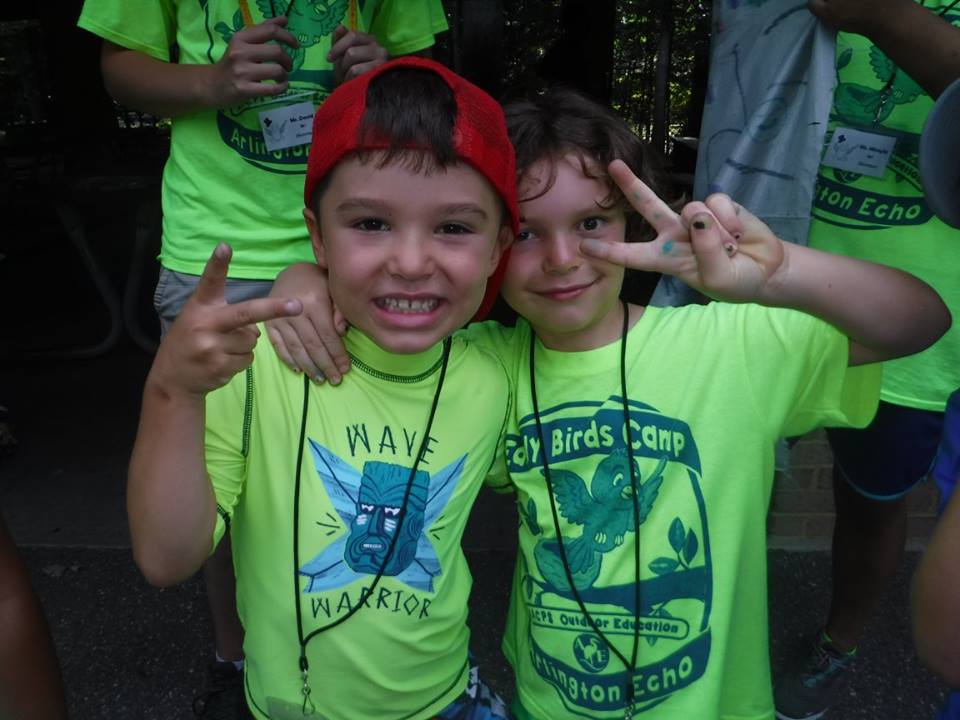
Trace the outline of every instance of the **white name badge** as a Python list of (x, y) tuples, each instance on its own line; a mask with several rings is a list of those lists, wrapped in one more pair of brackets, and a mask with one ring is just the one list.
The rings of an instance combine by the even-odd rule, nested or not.
[(896, 144), (896, 137), (841, 127), (837, 127), (822, 159), (822, 164), (834, 168), (853, 172), (863, 175), (880, 178), (884, 174)]
[(302, 102), (270, 110), (262, 111), (258, 115), (267, 151), (271, 152), (301, 145), (309, 144), (311, 140), (314, 111), (314, 105), (310, 102)]

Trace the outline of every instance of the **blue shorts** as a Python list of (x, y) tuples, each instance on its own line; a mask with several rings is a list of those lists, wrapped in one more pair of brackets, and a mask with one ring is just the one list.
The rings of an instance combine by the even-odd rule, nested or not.
[(960, 390), (957, 390), (949, 397), (944, 419), (942, 435), (932, 475), (940, 493), (940, 509), (941, 513), (960, 478)]
[(471, 663), (467, 687), (461, 695), (445, 709), (435, 716), (434, 720), (509, 720), (510, 716), (506, 704), (498, 694), (493, 691), (480, 679), (478, 667)]
[(943, 427), (944, 413), (895, 405), (880, 401), (876, 416), (869, 426), (861, 430), (842, 428), (828, 428), (827, 433), (836, 466), (840, 474), (853, 489), (865, 497), (878, 500), (895, 500), (907, 494), (931, 472)]
[[(935, 465), (932, 474), (940, 492), (940, 505), (939, 509), (941, 513), (960, 479), (960, 390), (956, 390), (949, 398), (945, 414), (943, 431)], [(960, 720), (960, 692), (953, 690), (948, 694), (944, 705), (936, 715), (936, 720)]]

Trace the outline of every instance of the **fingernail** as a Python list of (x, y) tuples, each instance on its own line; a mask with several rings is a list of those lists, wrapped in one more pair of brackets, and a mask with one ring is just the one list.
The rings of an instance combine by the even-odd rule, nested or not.
[(351, 367), (349, 362), (345, 362), (338, 365), (338, 369), (339, 369), (341, 373), (345, 374), (350, 371), (350, 367)]
[(594, 239), (589, 238), (581, 240), (581, 249), (590, 253), (596, 254), (602, 252), (604, 246), (604, 242)]
[(709, 224), (707, 220), (703, 219), (697, 219), (692, 222), (693, 227), (698, 230), (704, 230), (708, 228)]
[(318, 372), (313, 378), (314, 382), (319, 385), (323, 383), (324, 382), (326, 378), (325, 377), (322, 373)]
[(300, 308), (299, 302), (295, 300), (289, 300), (284, 304), (284, 308), (286, 312), (294, 313), (299, 312)]
[(732, 243), (724, 243), (724, 249), (728, 255), (733, 255), (736, 251), (736, 246)]

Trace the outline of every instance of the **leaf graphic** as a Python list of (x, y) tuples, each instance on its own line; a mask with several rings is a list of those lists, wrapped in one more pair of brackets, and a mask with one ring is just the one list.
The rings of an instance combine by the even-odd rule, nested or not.
[(271, 18), (275, 16), (274, 9), (271, 5), (270, 0), (256, 0), (256, 4), (265, 18)]
[(538, 535), (542, 532), (538, 522), (537, 515), (537, 508), (532, 498), (528, 498), (527, 509), (526, 515), (529, 528), (532, 534)]
[[(834, 112), (842, 122), (868, 126), (873, 123), (880, 105), (882, 96), (878, 91), (871, 88), (853, 83), (842, 83), (836, 87), (834, 95)], [(882, 109), (889, 115), (890, 102)]]
[(214, 26), (214, 30), (218, 32), (221, 36), (225, 42), (229, 44), (230, 39), (232, 38), (233, 32), (225, 23), (221, 21)]
[(851, 60), (853, 52), (851, 48), (846, 48), (837, 59), (836, 65), (837, 71), (847, 66)]
[(646, 639), (648, 643), (648, 645), (653, 646), (655, 645), (658, 639), (657, 637), (653, 636), (647, 636)]
[(685, 528), (679, 517), (676, 517), (671, 524), (668, 535), (669, 541), (675, 552), (680, 553), (685, 541)]
[(658, 575), (668, 574), (674, 571), (680, 564), (677, 559), (664, 557), (660, 557), (650, 563), (649, 568)]
[(690, 564), (695, 557), (699, 548), (699, 544), (698, 539), (694, 531), (690, 530), (687, 534), (683, 550), (683, 557), (686, 564)]
[(233, 16), (233, 27), (234, 31), (241, 31), (244, 27), (244, 20), (241, 12), (238, 9)]

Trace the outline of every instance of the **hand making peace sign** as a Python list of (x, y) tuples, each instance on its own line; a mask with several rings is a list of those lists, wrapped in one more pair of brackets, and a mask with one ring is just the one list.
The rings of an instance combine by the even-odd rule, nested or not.
[(298, 300), (268, 297), (228, 305), (225, 298), (225, 287), (231, 254), (230, 246), (221, 243), (215, 249), (207, 263), (196, 289), (160, 345), (151, 372), (152, 380), (167, 393), (201, 397), (213, 390), (224, 385), (237, 373), (248, 367), (253, 362), (253, 349), (261, 332), (255, 325), (263, 321), (300, 314), (302, 307)]
[(763, 222), (722, 194), (711, 195), (706, 201), (688, 203), (678, 215), (620, 160), (610, 163), (609, 172), (633, 207), (647, 220), (657, 234), (651, 242), (621, 243), (591, 239), (583, 240), (581, 247), (584, 253), (631, 268), (673, 275), (710, 297), (733, 302), (761, 301), (775, 274), (785, 272), (783, 244)]

